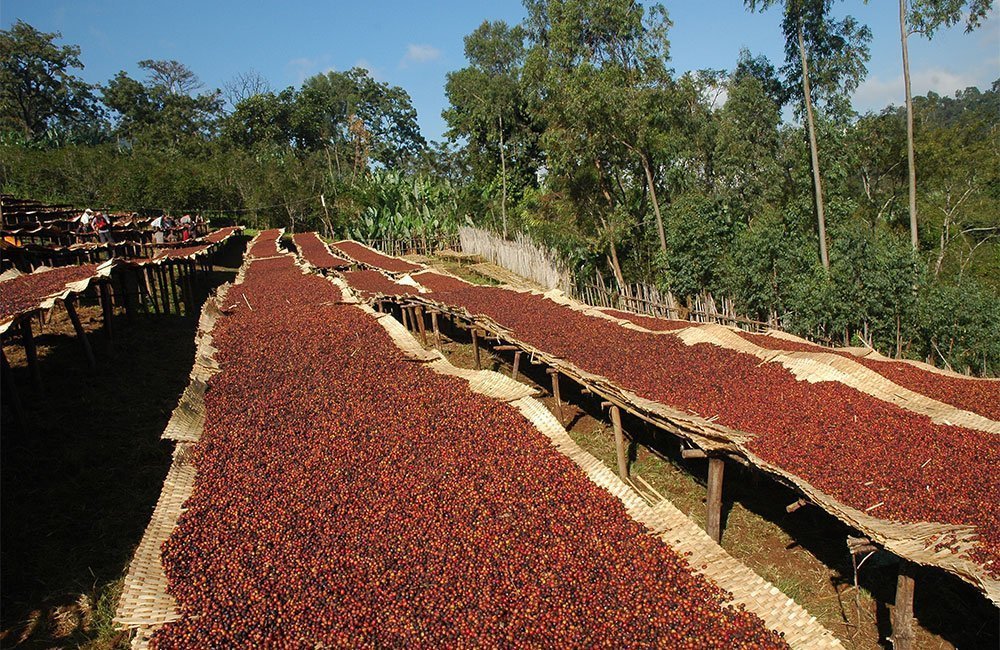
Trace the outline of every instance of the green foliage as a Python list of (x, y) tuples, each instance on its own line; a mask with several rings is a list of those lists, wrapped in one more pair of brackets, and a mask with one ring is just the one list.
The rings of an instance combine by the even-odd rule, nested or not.
[(691, 297), (703, 290), (719, 291), (723, 265), (718, 262), (725, 259), (731, 238), (731, 230), (721, 217), (719, 204), (700, 193), (690, 193), (678, 197), (671, 205), (666, 216), (666, 237), (669, 253), (662, 262), (666, 269), (661, 282), (680, 297)]
[(359, 204), (366, 206), (358, 218), (345, 223), (344, 232), (349, 236), (364, 242), (382, 239), (429, 239), (456, 233), (458, 224), (455, 194), (450, 183), (419, 175), (408, 175), (393, 170), (375, 173), (359, 198)]
[[(304, 82), (301, 90), (294, 98), (293, 121), (296, 141), (307, 150), (320, 150), (339, 142), (351, 142), (354, 156), (359, 151), (381, 165), (391, 167), (400, 165), (409, 157), (418, 154), (426, 144), (420, 133), (409, 95), (402, 88), (373, 80), (365, 69), (355, 68), (345, 72), (332, 71), (311, 77)], [(356, 126), (352, 131), (352, 116), (361, 122), (363, 133)]]
[[(705, 70), (676, 75), (669, 67), (669, 19), (663, 7), (622, 0), (527, 0), (525, 23), (484, 22), (465, 39), (468, 65), (447, 75), (449, 142), (427, 146), (417, 128), (415, 111), (405, 90), (372, 79), (364, 69), (323, 73), (279, 92), (253, 82), (231, 97), (227, 115), (218, 91), (203, 92), (195, 73), (176, 61), (142, 61), (142, 81), (121, 73), (102, 87), (103, 104), (116, 118), (107, 124), (89, 88), (70, 73), (79, 66), (79, 49), (20, 22), (2, 36), (0, 183), (3, 190), (35, 198), (125, 209), (225, 211), (249, 227), (284, 226), (367, 240), (438, 237), (468, 221), (500, 231), (523, 232), (558, 252), (583, 282), (600, 272), (609, 283), (646, 281), (688, 298), (704, 290), (731, 297), (739, 311), (761, 320), (777, 314), (791, 332), (858, 344), (990, 374), (1000, 373), (1000, 125), (1000, 86), (914, 98), (921, 254), (912, 254), (908, 234), (905, 112), (894, 107), (857, 117), (846, 100), (864, 77), (870, 33), (855, 20), (831, 18), (834, 0), (750, 0), (750, 9), (781, 6), (787, 57), (781, 79), (768, 59), (742, 52), (732, 71)], [(783, 105), (804, 100), (798, 77), (798, 31), (800, 23), (812, 75), (830, 256), (829, 273), (819, 262), (810, 154), (802, 125), (780, 122)], [(984, 0), (911, 0), (910, 26), (927, 34), (964, 18), (975, 28), (989, 3)], [(16, 111), (18, 83), (37, 83), (29, 113)]]
[(116, 134), (132, 146), (148, 147), (193, 153), (201, 142), (213, 136), (218, 114), (222, 106), (221, 91), (191, 95), (200, 85), (196, 75), (180, 62), (144, 60), (139, 63), (140, 67), (149, 71), (147, 81), (143, 83), (131, 78), (123, 70), (102, 89), (103, 103), (117, 115)]
[(91, 87), (73, 74), (71, 70), (84, 68), (79, 58), (80, 48), (74, 45), (56, 45), (55, 40), (62, 37), (60, 33), (43, 33), (19, 19), (9, 30), (0, 30), (0, 129), (21, 133), (27, 141), (41, 136), (54, 128), (70, 131), (99, 131), (100, 110), (94, 98)]
[(910, 352), (938, 363), (943, 361), (959, 371), (975, 371), (985, 374), (996, 374), (1000, 364), (1000, 303), (995, 292), (987, 290), (972, 281), (957, 285), (948, 283), (928, 282), (921, 289), (918, 299), (918, 309), (910, 334), (916, 348)]

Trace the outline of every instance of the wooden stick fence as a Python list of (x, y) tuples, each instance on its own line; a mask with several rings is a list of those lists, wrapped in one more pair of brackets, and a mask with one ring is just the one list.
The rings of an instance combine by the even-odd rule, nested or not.
[(446, 249), (460, 250), (461, 244), (458, 234), (451, 235), (438, 235), (430, 237), (396, 238), (384, 238), (362, 239), (360, 241), (389, 255), (400, 256), (411, 254), (424, 255), (430, 255)]
[(639, 283), (628, 284), (620, 291), (613, 290), (604, 284), (602, 276), (598, 275), (595, 283), (580, 284), (570, 295), (580, 301), (594, 306), (629, 311), (650, 316), (698, 322), (709, 322), (733, 325), (756, 331), (762, 331), (772, 328), (781, 328), (780, 320), (775, 313), (766, 322), (748, 318), (737, 313), (732, 301), (727, 298), (717, 299), (705, 291), (682, 305), (670, 291), (663, 292), (655, 287)]

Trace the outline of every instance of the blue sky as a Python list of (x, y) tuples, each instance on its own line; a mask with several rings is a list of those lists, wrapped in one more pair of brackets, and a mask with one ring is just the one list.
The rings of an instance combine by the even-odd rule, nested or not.
[[(209, 88), (221, 87), (236, 75), (253, 69), (264, 75), (275, 89), (297, 84), (310, 75), (331, 69), (342, 70), (358, 65), (369, 69), (376, 78), (405, 88), (412, 97), (425, 138), (439, 140), (446, 126), (439, 115), (447, 103), (444, 90), (446, 72), (465, 66), (462, 38), (486, 19), (516, 23), (525, 16), (521, 3), (511, 0), (322, 2), (318, 0), (290, 0), (283, 2), (219, 0), (0, 0), (0, 24), (4, 29), (20, 18), (44, 32), (61, 31), (65, 42), (80, 45), (85, 68), (81, 75), (91, 83), (104, 83), (122, 69), (137, 77), (139, 59), (177, 59), (192, 68)], [(758, 16), (745, 11), (741, 0), (678, 0), (664, 2), (675, 26), (670, 31), (672, 66), (677, 72), (705, 68), (732, 68), (743, 45), (779, 64), (784, 55), (777, 10)], [(1000, 76), (1000, 13), (995, 8), (987, 24), (969, 36), (958, 27), (939, 33), (932, 42), (911, 37), (910, 58), (915, 94), (934, 90), (945, 95), (974, 84), (985, 88)], [(877, 109), (902, 99), (897, 3), (892, 0), (848, 0), (838, 5), (838, 11), (851, 13), (870, 26), (874, 34), (868, 79), (855, 95), (855, 107), (860, 110)]]

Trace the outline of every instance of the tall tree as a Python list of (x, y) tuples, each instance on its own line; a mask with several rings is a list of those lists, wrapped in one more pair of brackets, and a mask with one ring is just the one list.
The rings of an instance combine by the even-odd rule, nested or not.
[(139, 61), (139, 66), (148, 71), (145, 83), (135, 80), (122, 70), (102, 90), (104, 103), (118, 114), (117, 130), (120, 136), (134, 145), (138, 143), (175, 148), (191, 143), (202, 143), (213, 134), (222, 106), (221, 92), (217, 90), (193, 95), (202, 85), (195, 73), (178, 61)]
[(364, 69), (355, 68), (346, 72), (331, 71), (311, 77), (304, 82), (296, 98), (296, 115), (299, 144), (307, 149), (335, 151), (339, 145), (352, 143), (360, 132), (358, 119), (370, 138), (372, 160), (386, 167), (396, 167), (422, 152), (426, 143), (420, 132), (416, 117), (416, 112), (406, 91), (399, 87), (376, 81)]
[(824, 268), (829, 272), (830, 266), (827, 244), (825, 208), (816, 131), (815, 105), (818, 101), (844, 116), (850, 113), (849, 95), (862, 81), (867, 71), (865, 65), (869, 57), (868, 45), (872, 36), (867, 27), (860, 25), (850, 16), (837, 20), (830, 15), (834, 0), (745, 0), (745, 6), (751, 11), (765, 10), (779, 3), (783, 5), (782, 31), (785, 37), (786, 64), (783, 68), (791, 90), (793, 79), (800, 83), (801, 94), (797, 93), (804, 109), (812, 170), (815, 209), (817, 218), (820, 256)]
[(914, 146), (913, 106), (911, 88), (908, 47), (908, 36), (920, 33), (930, 40), (938, 28), (951, 26), (959, 22), (965, 15), (966, 31), (971, 31), (977, 27), (987, 15), (993, 4), (993, 0), (899, 0), (899, 16), (907, 127), (907, 150), (910, 228), (911, 243), (914, 250), (919, 249), (919, 239), (916, 194), (916, 172)]
[[(682, 110), (667, 63), (670, 54), (667, 33), (671, 24), (661, 4), (645, 7), (630, 0), (529, 0), (527, 25), (533, 44), (526, 67), (534, 89), (533, 105), (546, 117), (546, 132), (542, 141), (547, 149), (547, 163), (557, 178), (574, 180), (565, 194), (586, 200), (579, 213), (593, 216), (598, 224), (598, 241), (607, 243), (611, 266), (619, 283), (624, 281), (617, 249), (619, 239), (628, 231), (630, 222), (643, 218), (644, 208), (651, 205), (661, 252), (667, 251), (657, 183), (672, 145), (669, 126)], [(603, 200), (595, 203), (588, 197), (596, 186)]]
[(464, 39), (466, 56), (470, 63), (469, 67), (447, 74), (446, 90), (451, 106), (442, 114), (450, 128), (449, 138), (468, 137), (472, 144), (482, 149), (491, 148), (495, 142), (500, 165), (501, 193), (500, 207), (503, 236), (508, 236), (507, 206), (508, 202), (508, 150), (511, 138), (523, 138), (525, 133), (530, 131), (522, 115), (521, 107), (524, 103), (520, 77), (525, 53), (524, 42), (526, 34), (521, 26), (510, 27), (504, 21), (484, 22)]
[(59, 32), (49, 33), (41, 32), (19, 19), (9, 30), (0, 30), (0, 124), (19, 131), (29, 138), (38, 136), (53, 126), (73, 127), (92, 122), (99, 116), (99, 110), (92, 92), (92, 87), (73, 74), (72, 70), (84, 67), (79, 57), (81, 49), (75, 45), (56, 45), (55, 40), (62, 37)]

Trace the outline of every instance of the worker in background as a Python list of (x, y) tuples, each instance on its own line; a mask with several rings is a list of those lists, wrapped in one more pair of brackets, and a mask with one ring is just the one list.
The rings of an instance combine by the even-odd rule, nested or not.
[(78, 243), (82, 243), (82, 234), (91, 232), (91, 221), (93, 217), (93, 211), (88, 207), (79, 217), (77, 221), (76, 234)]
[(105, 244), (115, 244), (111, 232), (111, 219), (102, 212), (98, 212), (91, 221), (93, 229), (97, 234), (100, 243)]

